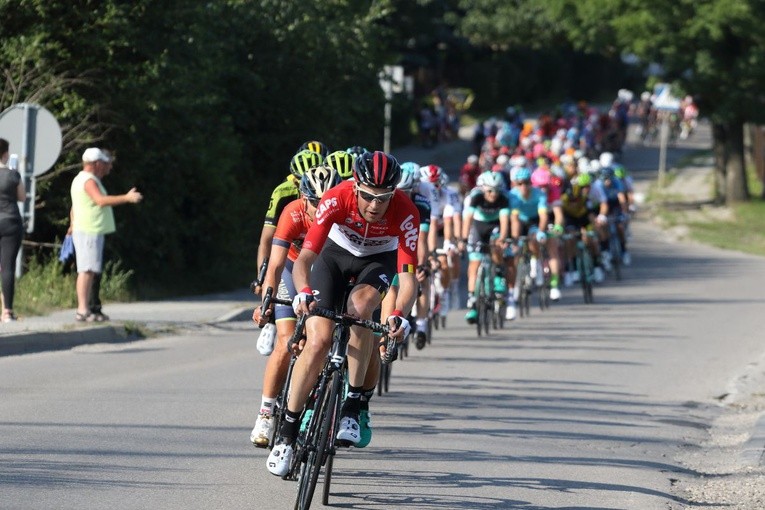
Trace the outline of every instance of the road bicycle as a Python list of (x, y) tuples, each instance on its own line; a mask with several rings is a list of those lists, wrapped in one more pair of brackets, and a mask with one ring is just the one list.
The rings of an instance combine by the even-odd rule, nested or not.
[(491, 253), (490, 244), (481, 242), (478, 242), (473, 244), (473, 249), (481, 254), (480, 263), (476, 275), (474, 290), (475, 304), (477, 314), (476, 321), (476, 327), (479, 338), (483, 333), (488, 335), (490, 326), (494, 321), (494, 305), (495, 298), (493, 278), (496, 272), (496, 266), (492, 260)]
[(620, 223), (620, 219), (618, 214), (608, 215), (609, 239), (609, 243), (610, 263), (614, 272), (614, 274), (617, 280), (621, 280), (622, 276), (621, 270), (622, 264), (622, 249), (618, 229), (618, 223)]
[(540, 252), (541, 268), (543, 276), (543, 281), (542, 285), (537, 287), (537, 299), (541, 312), (549, 308), (551, 299), (550, 300), (551, 281), (552, 275), (549, 263), (549, 254), (546, 241), (545, 243), (540, 243)]
[[(387, 336), (389, 327), (370, 320), (362, 320), (344, 313), (344, 305), (341, 312), (315, 307), (310, 315), (323, 317), (335, 322), (330, 352), (316, 383), (309, 396), (301, 421), (306, 427), (301, 426), (301, 430), (295, 443), (295, 453), (290, 469), (284, 478), (298, 480), (298, 492), (294, 508), (298, 510), (306, 510), (310, 508), (322, 466), (324, 466), (324, 477), (323, 504), (327, 505), (329, 500), (333, 461), (337, 446), (348, 446), (336, 441), (336, 430), (339, 422), (341, 406), (346, 385), (346, 358), (351, 326), (359, 326)], [(388, 363), (395, 358), (396, 350), (395, 340), (387, 339), (387, 352), (381, 362)]]
[(585, 305), (593, 303), (594, 264), (593, 258), (588, 247), (587, 239), (594, 239), (598, 236), (595, 232), (587, 230), (586, 234), (575, 234), (568, 232), (563, 235), (563, 239), (568, 242), (572, 239), (576, 239), (575, 249), (575, 267), (579, 277), (579, 281), (582, 288)]
[(517, 247), (519, 251), (516, 273), (516, 283), (515, 285), (517, 297), (517, 304), (520, 317), (530, 317), (530, 308), (531, 296), (534, 284), (531, 274), (531, 260), (532, 256), (527, 236), (520, 236), (517, 240)]

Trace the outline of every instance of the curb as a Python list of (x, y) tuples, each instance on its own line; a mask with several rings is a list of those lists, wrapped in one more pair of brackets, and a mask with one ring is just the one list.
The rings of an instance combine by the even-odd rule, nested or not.
[(0, 338), (0, 356), (8, 356), (69, 349), (81, 345), (97, 343), (117, 343), (133, 341), (142, 338), (136, 334), (129, 334), (125, 327), (111, 326), (101, 326), (68, 331), (52, 331), (21, 333)]
[[(134, 323), (138, 328), (134, 327), (128, 328), (124, 323), (116, 322), (110, 325), (87, 327), (75, 329), (21, 332), (0, 336), (0, 357), (69, 349), (83, 345), (101, 343), (121, 343), (135, 341), (147, 338), (140, 332), (144, 324)], [(252, 313), (252, 307), (239, 307), (212, 320), (207, 324), (217, 324), (238, 321), (250, 321)]]

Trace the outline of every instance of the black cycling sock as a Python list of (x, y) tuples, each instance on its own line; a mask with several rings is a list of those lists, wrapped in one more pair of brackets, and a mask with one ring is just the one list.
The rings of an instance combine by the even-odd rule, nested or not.
[(349, 385), (348, 391), (342, 409), (341, 415), (346, 416), (353, 416), (357, 417), (359, 413), (361, 401), (361, 396), (364, 388), (351, 386)]
[(301, 412), (293, 412), (287, 409), (281, 426), (280, 435), (285, 444), (292, 444), (297, 437), (299, 430)]

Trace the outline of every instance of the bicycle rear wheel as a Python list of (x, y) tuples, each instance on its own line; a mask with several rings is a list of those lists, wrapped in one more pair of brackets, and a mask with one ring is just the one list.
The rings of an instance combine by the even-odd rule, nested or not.
[(490, 328), (493, 321), (493, 304), (490, 297), (486, 296), (484, 299), (485, 303), (483, 308), (484, 314), (483, 322), (485, 335), (490, 335)]
[(590, 254), (585, 247), (577, 254), (577, 266), (579, 271), (585, 305), (593, 303), (593, 262)]

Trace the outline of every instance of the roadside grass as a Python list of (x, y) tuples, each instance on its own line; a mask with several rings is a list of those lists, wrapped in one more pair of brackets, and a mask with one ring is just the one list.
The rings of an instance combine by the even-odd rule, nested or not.
[[(765, 256), (765, 202), (760, 198), (762, 191), (762, 184), (757, 178), (753, 168), (747, 168), (750, 201), (736, 204), (729, 207), (706, 205), (685, 208), (676, 206), (683, 203), (684, 197), (680, 194), (669, 192), (654, 183), (648, 191), (647, 201), (654, 205), (654, 212), (662, 225), (666, 228), (681, 228), (684, 236), (699, 242), (717, 247), (761, 256)], [(691, 166), (708, 166), (712, 164), (711, 151), (699, 151), (682, 159), (667, 175), (667, 186), (681, 174), (680, 169)], [(711, 179), (706, 183), (711, 191), (714, 184)]]
[[(14, 308), (17, 313), (23, 315), (42, 315), (58, 309), (75, 308), (77, 303), (76, 298), (76, 272), (65, 273), (63, 265), (59, 261), (54, 253), (48, 258), (39, 261), (33, 257), (17, 282), (14, 299)], [(101, 286), (101, 298), (103, 302), (116, 301), (131, 301), (134, 296), (130, 286), (133, 270), (124, 270), (119, 262), (110, 262), (105, 263)]]
[(751, 201), (735, 204), (729, 208), (731, 213), (728, 218), (719, 219), (708, 221), (694, 221), (689, 223), (690, 236), (697, 241), (719, 247), (761, 256), (765, 256), (765, 201), (760, 198), (762, 193), (762, 183), (757, 178), (753, 168), (748, 168), (748, 183)]

